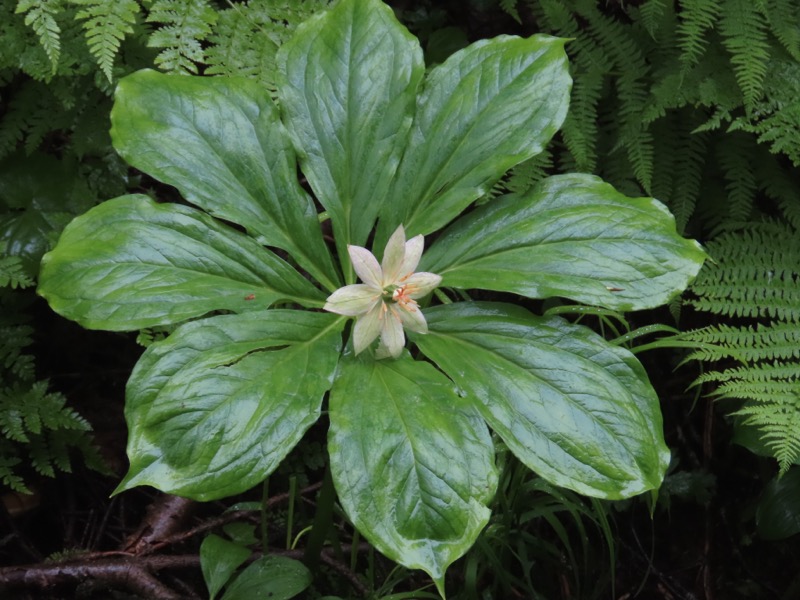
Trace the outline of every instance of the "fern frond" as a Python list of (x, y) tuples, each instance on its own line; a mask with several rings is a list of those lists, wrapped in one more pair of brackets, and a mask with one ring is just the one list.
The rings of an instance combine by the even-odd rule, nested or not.
[(67, 127), (71, 119), (70, 112), (64, 109), (50, 91), (53, 86), (38, 81), (28, 80), (23, 82), (8, 104), (6, 112), (0, 122), (0, 158), (4, 158), (17, 149), (21, 142), (25, 143), (26, 150), (30, 153), (40, 145), (46, 133), (63, 127)]
[(675, 181), (673, 196), (669, 199), (668, 204), (675, 217), (678, 231), (683, 234), (687, 226), (699, 199), (708, 149), (708, 138), (706, 134), (689, 131), (685, 136), (676, 162)]
[(789, 468), (800, 456), (800, 386), (795, 385), (794, 389), (785, 394), (778, 395), (767, 401), (746, 403), (736, 414), (746, 417), (745, 422), (758, 428), (763, 439), (778, 461), (781, 474), (785, 473)]
[(562, 133), (565, 145), (574, 158), (576, 170), (592, 173), (596, 168), (596, 153), (598, 108), (604, 81), (604, 74), (598, 71), (584, 73), (574, 81), (570, 103), (570, 110), (562, 128)]
[(639, 13), (641, 16), (641, 21), (648, 33), (653, 39), (657, 39), (657, 33), (662, 23), (662, 19), (666, 12), (666, 0), (646, 0), (639, 8)]
[(755, 152), (755, 146), (754, 141), (750, 135), (738, 133), (731, 133), (722, 140), (717, 149), (717, 155), (727, 181), (726, 189), (728, 193), (728, 212), (727, 219), (736, 222), (743, 222), (747, 221), (753, 209), (758, 188), (758, 183), (755, 176), (754, 166), (752, 158)]
[(521, 19), (517, 8), (518, 0), (499, 0), (499, 5), (501, 9), (514, 19), (517, 23), (521, 23)]
[(207, 0), (197, 0), (190, 2), (179, 0), (155, 0), (146, 21), (162, 24), (151, 35), (148, 41), (148, 47), (162, 48), (155, 61), (156, 65), (168, 72), (197, 74), (198, 69), (197, 65), (205, 60), (203, 48), (201, 44), (211, 32), (219, 14), (208, 4)]
[(795, 61), (800, 62), (800, 6), (796, 2), (784, 0), (762, 0), (760, 4), (765, 13), (771, 31)]
[(33, 285), (33, 280), (24, 272), (23, 264), (20, 258), (16, 256), (0, 256), (0, 287), (23, 288)]
[(740, 117), (736, 123), (743, 130), (757, 134), (759, 143), (769, 144), (771, 153), (782, 153), (789, 157), (795, 167), (800, 165), (800, 62), (785, 56), (774, 56), (770, 61), (769, 68), (764, 83), (764, 97), (751, 107), (748, 115)]
[(715, 27), (721, 8), (719, 0), (680, 0), (680, 24), (678, 28), (679, 45), (682, 51), (680, 59), (685, 71), (697, 63), (708, 45), (708, 31)]
[(665, 202), (675, 217), (678, 232), (683, 233), (694, 211), (699, 199), (701, 186), (704, 175), (708, 150), (708, 134), (692, 132), (696, 117), (694, 112), (685, 110), (673, 111), (652, 125), (652, 132), (658, 142), (655, 146), (654, 167), (652, 190), (653, 196)]
[(18, 406), (14, 405), (4, 406), (3, 398), (0, 395), (0, 433), (9, 440), (20, 443), (28, 443), (29, 439), (26, 430), (23, 416)]
[(69, 470), (69, 458), (66, 441), (77, 438), (74, 434), (63, 436), (63, 432), (74, 432), (85, 438), (85, 433), (91, 429), (88, 423), (74, 411), (65, 406), (65, 399), (61, 394), (48, 392), (47, 381), (37, 381), (28, 387), (17, 385), (0, 391), (0, 433), (9, 441), (24, 444), (23, 448), (37, 472), (47, 476), (54, 476), (56, 468), (63, 470)]
[(800, 139), (797, 134), (800, 129), (800, 103), (776, 112), (768, 118), (762, 121), (752, 130), (759, 134), (758, 142), (769, 143), (771, 152), (786, 154), (795, 166), (800, 166)]
[(682, 333), (679, 338), (703, 345), (690, 354), (690, 358), (709, 362), (732, 358), (745, 362), (782, 359), (800, 359), (800, 327), (791, 323), (773, 322), (775, 323), (740, 326), (733, 326), (722, 324)]
[(61, 30), (55, 18), (62, 8), (60, 0), (19, 0), (16, 9), (17, 14), (25, 14), (25, 24), (31, 27), (36, 34), (42, 47), (51, 63), (53, 75), (57, 71), (61, 48)]
[(89, 49), (109, 82), (113, 81), (113, 65), (122, 41), (126, 35), (132, 33), (139, 9), (138, 3), (134, 0), (70, 0), (70, 2), (83, 7), (77, 14), (77, 18), (84, 21), (83, 25)]
[(30, 490), (24, 483), (23, 478), (15, 473), (14, 468), (22, 462), (18, 456), (12, 454), (13, 450), (9, 444), (3, 444), (0, 438), (0, 482), (12, 490), (18, 492), (25, 494), (31, 494)]
[(767, 22), (763, 14), (752, 0), (725, 0), (720, 25), (724, 45), (730, 53), (732, 65), (747, 106), (752, 106), (762, 94), (763, 82), (766, 75), (770, 54), (770, 46), (767, 36)]
[(2, 338), (0, 342), (0, 366), (17, 378), (23, 381), (32, 380), (34, 366), (33, 357), (27, 354), (23, 354), (23, 350), (33, 342), (31, 335), (33, 331), (30, 327), (23, 325), (0, 326), (0, 334)]
[(508, 180), (505, 184), (506, 189), (510, 192), (515, 193), (522, 193), (534, 186), (537, 182), (551, 174), (554, 165), (552, 153), (546, 149), (541, 153), (514, 167)]
[(800, 456), (800, 333), (800, 243), (797, 230), (784, 222), (773, 220), (747, 224), (743, 230), (726, 232), (707, 244), (709, 253), (715, 261), (706, 263), (691, 288), (698, 298), (689, 302), (700, 310), (744, 318), (770, 319), (767, 323), (732, 325), (722, 324), (680, 334), (678, 338), (698, 344), (689, 358), (710, 362), (733, 359), (740, 365), (705, 372), (693, 385), (708, 384), (716, 386), (711, 396), (747, 401), (737, 414), (745, 416), (747, 423), (754, 425), (784, 471)]
[(242, 76), (255, 79), (274, 92), (275, 88), (275, 56), (279, 47), (288, 39), (298, 24), (328, 5), (328, 0), (307, 0), (303, 3), (292, 0), (251, 0), (247, 3), (235, 4), (230, 8), (219, 12), (217, 24), (208, 40), (210, 44), (206, 51), (207, 74), (212, 75)]
[(798, 191), (800, 187), (800, 178), (795, 170), (784, 169), (776, 160), (771, 160), (765, 152), (763, 157), (757, 161), (756, 171), (761, 190), (766, 196), (774, 201), (780, 209), (783, 217), (795, 230), (800, 230), (800, 195)]
[(786, 226), (766, 224), (760, 228), (753, 227), (746, 231), (725, 233), (707, 244), (707, 249), (715, 262), (707, 262), (690, 288), (699, 298), (688, 301), (697, 309), (722, 315), (742, 317), (767, 317), (795, 323), (800, 322), (800, 274), (797, 269), (800, 264), (800, 240), (793, 229)]
[[(720, 371), (712, 371), (705, 373), (698, 377), (697, 382), (702, 383), (713, 382), (729, 384), (728, 391), (720, 395), (729, 397), (740, 397), (747, 385), (755, 384), (758, 390), (763, 391), (769, 384), (778, 384), (782, 386), (788, 383), (797, 382), (800, 378), (800, 363), (792, 362), (773, 361), (730, 368)], [(730, 396), (731, 389), (735, 395)]]
[(620, 22), (602, 13), (595, 2), (588, 0), (580, 0), (574, 4), (576, 11), (588, 24), (588, 32), (604, 50), (619, 72), (614, 82), (619, 102), (619, 107), (616, 113), (621, 123), (619, 145), (624, 147), (637, 181), (649, 193), (652, 181), (654, 149), (652, 134), (644, 124), (643, 114), (649, 95), (647, 84), (650, 69), (639, 45), (631, 31)]

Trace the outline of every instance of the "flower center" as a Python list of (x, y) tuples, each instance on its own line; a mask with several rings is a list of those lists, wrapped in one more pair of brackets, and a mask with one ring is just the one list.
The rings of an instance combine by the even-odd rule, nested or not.
[(408, 295), (407, 286), (399, 286), (392, 293), (392, 299), (399, 305), (407, 310), (412, 311), (417, 309), (418, 305), (415, 300)]

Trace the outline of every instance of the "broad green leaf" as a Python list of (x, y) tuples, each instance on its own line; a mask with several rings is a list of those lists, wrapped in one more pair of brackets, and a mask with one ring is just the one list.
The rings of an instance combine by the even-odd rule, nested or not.
[(274, 600), (289, 600), (302, 592), (311, 585), (312, 580), (311, 573), (301, 562), (281, 556), (264, 556), (251, 564), (234, 580), (223, 596), (221, 600), (251, 600), (259, 598)]
[(304, 172), (321, 203), (330, 212), (340, 255), (346, 257), (346, 244), (364, 245), (380, 208), (385, 200), (387, 188), (400, 160), (413, 114), (416, 91), (424, 70), (421, 50), (417, 41), (396, 19), (391, 8), (377, 0), (341, 0), (329, 11), (314, 17), (298, 28), (293, 39), (282, 46), (277, 57), (280, 73), (278, 91), (287, 126), (293, 135)]
[(430, 72), (419, 100), (410, 140), (389, 198), (385, 204), (383, 226), (389, 234), (398, 224), (403, 223), (409, 235), (430, 233), (446, 225), (473, 201), (488, 192), (491, 186), (511, 167), (541, 152), (563, 122), (567, 113), (571, 83), (563, 40), (543, 35), (537, 35), (526, 39), (510, 36), (503, 36), (475, 43), (453, 55)]
[(200, 556), (201, 570), (212, 600), (227, 582), (239, 566), (244, 563), (251, 554), (249, 549), (239, 544), (211, 534), (202, 541), (200, 548)]
[(669, 461), (669, 452), (664, 441), (658, 399), (640, 363), (627, 350), (611, 345), (590, 330), (557, 317), (539, 318), (516, 306), (493, 303), (457, 303), (425, 310), (429, 334), (412, 336), (417, 344), (472, 400), (488, 423), (522, 462), (552, 483), (591, 496), (612, 499), (625, 498), (659, 486)]
[(380, 552), (407, 567), (423, 569), (430, 574), (442, 594), (445, 569), (469, 549), (490, 517), (487, 504), (493, 496), (497, 483), (492, 442), (486, 427), (472, 407), (456, 394), (451, 382), (428, 363), (413, 361), (406, 352), (399, 360), (376, 361), (372, 358), (350, 359), (342, 364), (330, 396), (330, 418), (329, 447), (332, 473), (341, 504), (355, 525)]
[(216, 310), (241, 311), (265, 308), (278, 300), (294, 301), (307, 306), (321, 306), (325, 296), (294, 269), (253, 240), (197, 210), (174, 204), (157, 204), (145, 196), (130, 195), (105, 202), (75, 220), (66, 227), (56, 247), (42, 259), (39, 290), (55, 311), (90, 328), (114, 330), (131, 330), (178, 322)]
[(263, 244), (278, 247), (290, 252), (300, 265), (330, 289), (337, 287), (338, 278), (323, 240), (318, 218), (312, 201), (299, 185), (294, 151), (267, 90), (251, 81), (233, 78), (203, 78), (164, 74), (143, 70), (123, 78), (117, 88), (112, 115), (112, 137), (115, 148), (129, 164), (179, 189), (186, 199), (213, 215), (243, 226)]
[(763, 538), (769, 540), (781, 540), (800, 533), (800, 469), (794, 466), (782, 476), (774, 479), (765, 487), (756, 510), (756, 524), (759, 535)]
[(550, 177), (523, 195), (499, 198), (467, 215), (448, 228), (423, 258), (421, 269), (443, 275), (443, 286), (512, 292), (533, 298), (560, 296), (585, 303), (623, 311), (650, 308), (663, 304), (685, 288), (697, 274), (706, 255), (695, 241), (682, 238), (676, 232), (674, 218), (662, 204), (651, 198), (628, 198), (598, 178), (590, 175), (575, 174)]
[(140, 485), (152, 485), (162, 491), (205, 501), (243, 492), (266, 478), (318, 419), (323, 395), (330, 388), (340, 351), (343, 319), (330, 314), (274, 309), (268, 311), (219, 316), (184, 324), (165, 340), (150, 345), (137, 364), (127, 385), (125, 414), (129, 429), (128, 454), (131, 469), (116, 492)]

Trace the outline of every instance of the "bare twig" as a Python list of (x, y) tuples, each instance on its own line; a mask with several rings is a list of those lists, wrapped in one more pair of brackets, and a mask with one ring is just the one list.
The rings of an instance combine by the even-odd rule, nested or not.
[[(148, 554), (168, 546), (176, 544), (229, 523), (243, 519), (258, 516), (258, 511), (248, 510), (240, 510), (226, 513), (216, 518), (208, 520), (189, 530), (177, 533), (163, 538), (159, 541), (142, 550), (141, 554)], [(287, 501), (291, 495), (287, 493), (271, 497), (266, 503), (269, 508)], [(303, 488), (300, 492), (301, 495), (310, 494), (318, 489), (322, 484), (318, 483)]]
[(156, 600), (180, 600), (184, 596), (175, 592), (158, 580), (153, 574), (163, 569), (176, 568), (199, 567), (199, 557), (195, 555), (180, 556), (129, 557), (88, 561), (77, 559), (56, 563), (0, 568), (0, 593), (16, 588), (46, 590), (57, 586), (78, 584), (87, 580), (100, 580), (112, 586), (125, 588), (145, 598)]
[(141, 555), (150, 553), (152, 548), (179, 531), (191, 515), (196, 503), (192, 500), (168, 494), (162, 494), (149, 506), (145, 517), (135, 532), (130, 535), (123, 546), (123, 550), (132, 554)]

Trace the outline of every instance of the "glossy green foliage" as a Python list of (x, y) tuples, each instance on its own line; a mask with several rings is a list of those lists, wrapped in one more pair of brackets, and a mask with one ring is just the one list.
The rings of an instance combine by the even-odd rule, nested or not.
[(676, 236), (674, 219), (660, 203), (651, 198), (627, 198), (596, 177), (576, 174), (547, 178), (526, 194), (499, 199), (474, 211), (447, 229), (427, 255), (421, 267), (444, 276), (443, 285), (464, 288), (479, 288), (511, 292), (534, 298), (560, 296), (617, 310), (634, 310), (654, 307), (667, 302), (678, 289), (683, 289), (696, 274), (705, 254), (697, 243)]
[(571, 84), (563, 40), (547, 36), (535, 36), (525, 39), (502, 35), (492, 40), (476, 43), (457, 53), (431, 71), (418, 100), (414, 126), (390, 196), (384, 207), (389, 232), (402, 222), (411, 234), (426, 234), (443, 227), (475, 200), (484, 195), (495, 181), (510, 168), (540, 152), (561, 125), (566, 115)]
[(215, 310), (243, 310), (268, 307), (277, 300), (291, 300), (306, 305), (318, 304), (324, 296), (288, 264), (250, 238), (212, 219), (202, 212), (174, 204), (157, 204), (145, 196), (131, 195), (106, 202), (73, 221), (62, 234), (58, 250), (47, 255), (43, 261), (39, 291), (56, 311), (88, 327), (115, 330), (130, 330), (179, 322)]
[(221, 600), (249, 600), (262, 597), (274, 600), (288, 600), (296, 596), (310, 586), (312, 578), (308, 568), (298, 561), (280, 556), (264, 556), (255, 560), (236, 576), (235, 571), (251, 556), (251, 551), (244, 546), (212, 534), (201, 543), (200, 554), (202, 571), (212, 600), (227, 586)]
[(492, 444), (488, 429), (471, 404), (457, 394), (451, 382), (429, 364), (413, 360), (406, 354), (396, 361), (375, 361), (371, 359), (344, 359), (330, 398), (331, 428), (329, 438), (332, 472), (343, 506), (359, 529), (369, 534), (373, 544), (384, 553), (407, 566), (427, 570), (443, 594), (445, 569), (469, 548), (489, 518), (488, 502), (492, 499), (497, 483)]
[(213, 534), (205, 538), (200, 547), (201, 570), (209, 592), (210, 600), (214, 600), (218, 593), (229, 580), (238, 567), (245, 562), (252, 552), (246, 547)]
[(130, 430), (128, 454), (132, 467), (117, 491), (146, 483), (167, 491), (205, 501), (241, 492), (259, 483), (268, 473), (272, 472), (305, 432), (319, 418), (323, 395), (330, 388), (338, 358), (342, 321), (331, 315), (304, 311), (274, 310), (214, 317), (186, 324), (164, 341), (152, 344), (141, 358), (129, 380), (127, 390), (126, 417)]
[(390, 8), (378, 2), (340, 2), (329, 12), (313, 18), (299, 28), (296, 35), (282, 47), (277, 57), (279, 68), (284, 74), (278, 81), (278, 93), (287, 124), (300, 154), (303, 170), (323, 206), (330, 212), (340, 253), (345, 255), (346, 243), (364, 245), (379, 210), (404, 149), (408, 130), (411, 124), (417, 88), (424, 69), (421, 50), (416, 39), (398, 25)]
[(272, 600), (291, 600), (310, 586), (312, 578), (310, 572), (301, 562), (280, 556), (265, 556), (258, 559), (251, 564), (240, 574), (236, 578), (227, 589), (221, 600), (249, 600), (260, 597)]
[(112, 139), (117, 150), (132, 165), (179, 189), (184, 197), (210, 214), (242, 226), (263, 244), (287, 250), (315, 277), (331, 287), (337, 278), (322, 237), (313, 203), (298, 184), (295, 158), (274, 104), (257, 84), (243, 80), (170, 77), (151, 71), (140, 71), (124, 79), (117, 88), (115, 105), (112, 114)]
[(664, 443), (658, 401), (639, 362), (626, 350), (612, 346), (589, 329), (569, 323), (558, 317), (537, 317), (520, 308), (498, 303), (456, 303), (426, 310), (430, 333), (415, 338), (418, 345), (456, 384), (519, 459), (550, 482), (589, 495), (610, 498), (628, 497), (659, 486), (669, 461), (669, 452)]
[[(113, 140), (126, 159), (143, 171), (178, 188), (197, 209), (127, 195), (99, 206), (70, 225), (44, 262), (40, 291), (56, 310), (88, 326), (119, 329), (179, 324), (170, 336), (147, 347), (126, 388), (131, 468), (119, 490), (143, 484), (204, 500), (241, 492), (269, 475), (319, 416), (329, 389), (329, 447), (333, 480), (345, 513), (372, 544), (399, 563), (428, 571), (443, 596), (446, 567), (466, 552), (486, 523), (497, 480), (489, 424), (524, 462), (555, 483), (603, 498), (621, 498), (659, 487), (667, 460), (657, 402), (645, 372), (633, 357), (583, 327), (498, 304), (458, 304), (429, 308), (424, 293), (440, 282), (437, 274), (410, 275), (425, 268), (441, 272), (446, 286), (512, 292), (535, 297), (558, 295), (621, 310), (659, 305), (683, 289), (705, 257), (697, 245), (678, 236), (668, 211), (653, 199), (629, 199), (592, 177), (549, 178), (531, 193), (499, 199), (458, 219), (459, 215), (510, 168), (541, 151), (565, 118), (571, 82), (562, 40), (545, 36), (496, 38), (462, 49), (425, 75), (418, 43), (379, 0), (341, 0), (299, 28), (278, 54), (280, 110), (270, 104), (269, 91), (243, 80), (176, 77), (141, 71), (120, 82), (113, 114)], [(347, 320), (315, 309), (334, 310), (336, 295), (347, 316), (373, 314), (372, 331), (399, 341), (405, 324), (421, 352), (409, 353), (396, 344), (398, 358), (381, 360), (382, 346), (355, 347), (342, 336)], [(324, 243), (314, 203), (295, 181), (298, 162), (331, 224), (334, 241)], [(426, 234), (452, 223), (417, 269)], [(381, 252), (394, 231), (382, 266), (362, 247), (372, 235)], [(354, 264), (365, 285), (354, 286)], [(329, 247), (337, 250), (338, 266), (330, 260)]]

